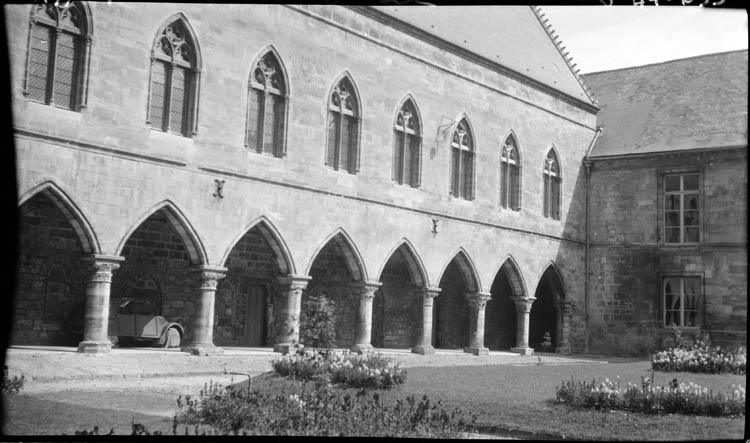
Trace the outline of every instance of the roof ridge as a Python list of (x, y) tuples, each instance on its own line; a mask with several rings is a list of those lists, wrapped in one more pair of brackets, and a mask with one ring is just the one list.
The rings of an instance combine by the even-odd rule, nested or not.
[(539, 21), (543, 28), (568, 67), (588, 98), (594, 105), (598, 105), (598, 101), (594, 97), (593, 91), (588, 86), (579, 73), (580, 72), (569, 51), (566, 51), (566, 47), (562, 45), (562, 41), (557, 35), (552, 27), (550, 22), (539, 6), (531, 5), (530, 7)]
[(719, 52), (703, 54), (681, 58), (667, 60), (639, 65), (610, 69), (582, 74), (583, 76), (587, 76), (625, 70), (629, 70), (662, 65), (700, 58), (705, 58), (715, 56), (726, 55), (731, 53), (748, 52), (748, 49), (740, 49), (738, 50), (731, 50)]

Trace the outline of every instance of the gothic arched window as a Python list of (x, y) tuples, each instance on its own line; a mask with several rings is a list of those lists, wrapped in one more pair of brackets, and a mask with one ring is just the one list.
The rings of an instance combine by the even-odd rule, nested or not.
[(501, 181), (500, 189), (501, 199), (501, 206), (516, 211), (520, 210), (520, 160), (519, 156), (518, 145), (514, 136), (510, 135), (505, 141), (502, 147), (500, 159), (501, 167), (500, 179)]
[(451, 152), (452, 156), (451, 167), (451, 193), (453, 196), (469, 200), (473, 199), (474, 173), (474, 138), (467, 119), (463, 118), (456, 126), (452, 136), (451, 145)]
[(552, 219), (559, 220), (560, 216), (561, 182), (561, 172), (558, 158), (554, 149), (550, 149), (545, 160), (543, 172), (544, 186), (544, 216)]
[(398, 111), (394, 127), (394, 150), (393, 173), (393, 180), (400, 184), (406, 184), (413, 187), (418, 187), (420, 183), (420, 164), (421, 130), (420, 123), (416, 107), (411, 99), (407, 99)]
[(269, 50), (257, 61), (251, 74), (248, 86), (248, 103), (246, 140), (245, 145), (252, 151), (271, 155), (278, 157), (285, 155), (285, 130), (286, 106), (288, 98), (285, 77), (279, 61), (273, 51)]
[(32, 6), (24, 95), (31, 100), (58, 107), (77, 111), (86, 106), (87, 69), (91, 40), (91, 30), (90, 17), (84, 4), (77, 2), (70, 2), (65, 6), (46, 2)]
[(359, 168), (358, 150), (359, 146), (359, 127), (361, 119), (358, 111), (359, 101), (353, 84), (348, 76), (344, 76), (334, 87), (329, 96), (328, 107), (328, 128), (327, 141), (326, 164), (335, 170), (345, 170), (352, 174), (357, 173)]
[(150, 97), (148, 112), (148, 121), (152, 128), (189, 137), (196, 133), (197, 117), (197, 100), (200, 70), (199, 55), (196, 42), (185, 19), (180, 16), (162, 28), (154, 45), (151, 60)]

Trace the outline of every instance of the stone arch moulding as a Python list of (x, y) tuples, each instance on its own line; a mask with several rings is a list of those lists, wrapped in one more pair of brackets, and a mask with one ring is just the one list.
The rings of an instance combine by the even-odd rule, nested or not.
[(504, 272), (516, 296), (526, 297), (528, 293), (526, 287), (523, 275), (517, 262), (512, 255), (508, 254), (508, 255), (497, 272)]
[(354, 280), (359, 281), (369, 281), (365, 266), (362, 257), (351, 238), (342, 228), (338, 228), (321, 242), (313, 254), (305, 271), (305, 275), (310, 275), (313, 264), (320, 252), (329, 242), (334, 241), (340, 246), (344, 254), (346, 262)]
[(409, 271), (416, 286), (421, 288), (425, 288), (429, 287), (429, 279), (424, 267), (422, 260), (409, 240), (405, 238), (403, 238), (392, 248), (386, 257), (377, 274), (377, 281), (380, 281), (382, 273), (391, 257), (400, 249), (405, 249), (404, 256), (406, 260)]
[(448, 139), (449, 147), (452, 140), (453, 133), (457, 128), (459, 123), (463, 120), (467, 121), (466, 122), (472, 138), (472, 152), (476, 153), (478, 150), (478, 145), (477, 141), (476, 132), (471, 121), (471, 120), (466, 112), (462, 112), (456, 119), (451, 127), (451, 131)]
[(19, 208), (30, 199), (38, 194), (43, 193), (48, 196), (61, 211), (73, 227), (82, 245), (85, 254), (101, 254), (101, 249), (96, 234), (87, 218), (73, 201), (60, 187), (51, 180), (47, 180), (35, 186), (22, 195), (18, 203)]
[(219, 266), (224, 266), (231, 252), (240, 240), (252, 229), (257, 228), (274, 252), (276, 256), (276, 260), (282, 275), (296, 275), (296, 268), (294, 264), (288, 247), (276, 227), (264, 216), (260, 216), (247, 225), (233, 240), (225, 252), (220, 262)]
[(334, 77), (327, 90), (328, 92), (324, 99), (324, 109), (328, 109), (330, 99), (331, 95), (334, 91), (334, 89), (342, 79), (347, 78), (352, 87), (356, 97), (357, 113), (358, 118), (362, 119), (362, 96), (356, 82), (348, 69), (345, 69)]
[[(393, 111), (392, 127), (395, 126), (399, 112), (403, 106), (407, 101), (411, 101), (415, 110), (417, 119), (422, 127), (423, 126), (423, 122), (417, 100), (415, 98), (411, 92), (407, 92), (397, 104)], [(419, 132), (423, 132), (421, 127)]]
[[(94, 31), (92, 13), (87, 1), (76, 1), (75, 5), (71, 5), (68, 0), (65, 4), (76, 7), (83, 13), (84, 20), (82, 24), (82, 28), (83, 35), (90, 37), (93, 35), (93, 29)], [(35, 5), (31, 5), (30, 18), (34, 17)]]
[(165, 200), (153, 206), (131, 226), (120, 242), (115, 252), (115, 255), (121, 255), (122, 250), (127, 242), (135, 231), (140, 227), (145, 220), (159, 211), (163, 211), (165, 215), (182, 240), (189, 255), (191, 265), (208, 265), (208, 258), (202, 243), (194, 228), (176, 205), (169, 200)]
[(284, 79), (285, 93), (284, 95), (287, 97), (291, 96), (291, 91), (290, 78), (283, 59), (276, 48), (272, 43), (262, 48), (252, 57), (247, 77), (249, 82), (252, 77), (256, 65), (263, 56), (269, 52), (273, 54), (281, 69), (281, 72)]
[(469, 292), (478, 292), (482, 290), (482, 286), (476, 268), (467, 252), (462, 247), (457, 250), (445, 264), (441, 270), (437, 282), (438, 286), (447, 268), (453, 260), (456, 260), (458, 266), (464, 278)]
[(183, 12), (178, 12), (171, 15), (160, 23), (152, 40), (151, 48), (152, 54), (153, 54), (161, 36), (163, 30), (172, 23), (179, 20), (183, 23), (195, 48), (195, 66), (198, 70), (202, 69), (202, 49), (201, 51), (199, 40), (195, 31), (187, 17)]
[[(562, 163), (562, 159), (559, 151), (554, 144), (550, 144), (550, 146), (545, 152), (542, 166), (544, 170), (546, 160), (550, 152), (553, 152), (557, 160), (558, 172), (558, 176), (561, 182), (564, 178)], [(519, 149), (520, 152), (520, 146)]]
[(541, 273), (538, 274), (536, 281), (536, 286), (534, 289), (534, 293), (536, 293), (540, 283), (548, 271), (553, 273), (554, 278), (553, 283), (556, 287), (560, 299), (556, 301), (564, 302), (566, 298), (566, 287), (560, 271), (558, 266), (551, 259), (543, 269)]

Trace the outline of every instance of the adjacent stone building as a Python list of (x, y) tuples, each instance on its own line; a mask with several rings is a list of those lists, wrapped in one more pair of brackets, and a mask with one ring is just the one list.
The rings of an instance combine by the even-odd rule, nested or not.
[[(153, 301), (162, 315), (185, 326), (182, 349), (203, 355), (221, 352), (221, 346), (267, 346), (283, 352), (299, 341), (301, 306), (311, 295), (325, 295), (336, 304), (336, 343), (352, 349), (409, 348), (421, 354), (446, 347), (481, 354), (496, 348), (529, 354), (549, 332), (555, 352), (585, 351), (588, 306), (594, 328), (612, 315), (601, 301), (625, 297), (588, 283), (586, 262), (597, 263), (599, 237), (587, 244), (587, 197), (594, 206), (612, 183), (596, 180), (601, 162), (592, 159), (589, 185), (583, 160), (597, 138), (597, 105), (543, 16), (533, 7), (448, 7), (430, 8), (293, 5), (231, 5), (74, 2), (70, 5), (5, 5), (19, 199), (19, 250), (11, 343), (77, 345), (80, 352), (108, 352), (108, 322), (117, 313), (115, 300), (126, 297)], [(725, 297), (746, 296), (746, 279)], [(733, 249), (744, 255), (744, 232)]]
[(709, 55), (584, 75), (601, 106), (597, 121), (603, 130), (585, 163), (590, 175), (589, 188), (590, 235), (589, 244), (590, 279), (589, 331), (592, 351), (632, 352), (652, 348), (671, 336), (673, 324), (687, 333), (707, 332), (718, 343), (747, 343), (747, 121), (748, 50)]

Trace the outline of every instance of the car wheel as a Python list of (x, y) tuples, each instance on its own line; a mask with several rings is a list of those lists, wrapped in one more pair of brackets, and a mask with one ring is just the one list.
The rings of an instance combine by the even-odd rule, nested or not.
[(179, 331), (175, 328), (170, 328), (166, 334), (166, 338), (164, 347), (167, 348), (180, 347), (181, 336)]

